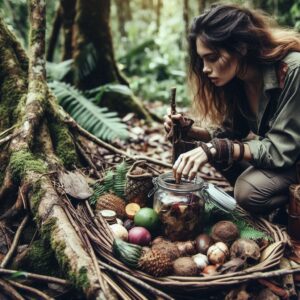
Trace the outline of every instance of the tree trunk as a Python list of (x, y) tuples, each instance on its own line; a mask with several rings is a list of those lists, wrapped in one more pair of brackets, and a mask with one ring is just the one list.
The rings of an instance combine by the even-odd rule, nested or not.
[(5, 175), (0, 177), (0, 196), (1, 206), (12, 206), (0, 218), (6, 220), (9, 216), (24, 213), (29, 213), (34, 217), (42, 237), (49, 242), (62, 269), (73, 283), (84, 291), (88, 299), (96, 299), (104, 290), (109, 291), (108, 287), (101, 278), (101, 272), (98, 265), (95, 261), (93, 252), (84, 241), (75, 225), (66, 206), (67, 200), (63, 201), (63, 196), (58, 193), (56, 181), (58, 173), (73, 165), (79, 164), (79, 157), (75, 145), (78, 134), (70, 132), (64, 120), (67, 116), (63, 114), (56, 104), (54, 97), (48, 89), (46, 81), (45, 62), (45, 0), (30, 0), (30, 19), (31, 23), (29, 64), (25, 53), (15, 38), (0, 18), (0, 121), (1, 173)]
[(77, 0), (75, 25), (76, 26), (74, 42), (75, 50), (73, 54), (78, 70), (83, 68), (82, 63), (89, 54), (93, 62), (94, 66), (91, 67), (90, 73), (85, 76), (81, 76), (79, 72), (76, 75), (76, 85), (81, 89), (91, 89), (108, 83), (115, 82), (128, 85), (128, 84), (124, 77), (120, 74), (115, 61), (111, 34), (109, 22), (110, 14), (110, 0), (106, 0), (102, 1), (94, 0), (87, 1), (83, 0)]
[(127, 35), (125, 28), (126, 21), (127, 21), (131, 19), (131, 15), (130, 4), (129, 0), (117, 0), (115, 1), (116, 3), (117, 9), (118, 23), (119, 31), (121, 36), (126, 37)]
[(159, 31), (160, 27), (160, 25), (161, 11), (163, 4), (162, 0), (157, 0), (156, 9), (156, 28), (157, 32)]
[(202, 14), (203, 13), (206, 6), (206, 0), (200, 0), (198, 1), (199, 9), (199, 14)]
[(58, 5), (56, 11), (52, 28), (51, 36), (50, 37), (49, 44), (47, 52), (47, 61), (48, 61), (52, 62), (54, 57), (55, 48), (58, 40), (61, 27), (62, 23), (62, 12), (61, 5)]
[(189, 2), (188, 0), (184, 0), (183, 14), (183, 18), (185, 26), (185, 35), (187, 38), (189, 31)]
[(63, 23), (63, 35), (64, 37), (63, 48), (62, 61), (67, 60), (72, 58), (73, 54), (73, 36), (74, 26), (76, 11), (75, 7), (76, 5), (76, 0), (60, 0), (61, 2), (62, 11), (63, 19), (62, 17)]

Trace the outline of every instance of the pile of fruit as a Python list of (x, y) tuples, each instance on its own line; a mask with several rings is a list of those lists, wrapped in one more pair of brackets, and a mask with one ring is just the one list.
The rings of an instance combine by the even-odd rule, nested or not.
[(115, 257), (131, 268), (141, 270), (153, 276), (157, 277), (170, 275), (181, 276), (196, 276), (200, 275), (207, 276), (239, 271), (249, 266), (259, 262), (261, 255), (261, 250), (259, 245), (253, 240), (240, 237), (240, 233), (238, 228), (233, 222), (226, 220), (219, 221), (212, 227), (209, 234), (203, 233), (197, 236), (195, 239), (186, 241), (172, 241), (168, 240), (168, 236), (161, 236), (161, 227), (159, 216), (152, 208), (146, 207), (142, 207), (137, 203), (130, 203), (126, 204), (124, 200), (112, 194), (108, 193), (103, 195), (98, 199), (96, 207), (97, 213), (102, 215), (108, 222), (115, 238), (113, 245), (113, 252)]

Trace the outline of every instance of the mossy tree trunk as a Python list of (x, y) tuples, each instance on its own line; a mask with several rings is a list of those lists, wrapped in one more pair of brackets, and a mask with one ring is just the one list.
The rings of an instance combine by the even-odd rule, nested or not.
[[(67, 116), (57, 106), (54, 97), (47, 87), (45, 69), (45, 0), (30, 0), (30, 23), (31, 23), (29, 60), (18, 42), (0, 18), (0, 163), (1, 172), (0, 183), (1, 219), (5, 220), (12, 215), (28, 213), (32, 215), (38, 226), (41, 236), (49, 242), (62, 269), (74, 283), (82, 288), (88, 298), (95, 299), (101, 292), (103, 284), (99, 278), (99, 271), (91, 255), (84, 246), (82, 240), (69, 219), (68, 214), (54, 185), (58, 172), (79, 165), (79, 157), (76, 146), (76, 139), (80, 136), (74, 131), (70, 131), (66, 121)], [(24, 201), (27, 202), (24, 210)]]

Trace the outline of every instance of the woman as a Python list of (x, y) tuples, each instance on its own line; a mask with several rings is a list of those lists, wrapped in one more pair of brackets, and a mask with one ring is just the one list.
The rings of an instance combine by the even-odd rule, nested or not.
[[(195, 92), (194, 101), (200, 115), (220, 125), (219, 127), (206, 129), (192, 126), (192, 122), (181, 115), (167, 116), (164, 126), (168, 133), (171, 128), (171, 118), (179, 120), (187, 137), (200, 141), (200, 146), (179, 156), (173, 167), (174, 175), (178, 181), (182, 176), (193, 179), (201, 166), (207, 162), (222, 170), (224, 175), (231, 183), (235, 182), (234, 195), (239, 204), (250, 212), (265, 214), (286, 203), (288, 199), (288, 188), (290, 184), (297, 182), (296, 164), (300, 156), (300, 41), (298, 33), (275, 27), (265, 15), (260, 12), (232, 5), (218, 4), (193, 20), (189, 37), (190, 76)], [(251, 141), (246, 137), (252, 136)]]

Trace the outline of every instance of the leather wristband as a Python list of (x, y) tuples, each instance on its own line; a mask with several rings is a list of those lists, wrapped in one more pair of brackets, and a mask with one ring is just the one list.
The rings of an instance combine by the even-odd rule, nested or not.
[(226, 163), (230, 165), (233, 163), (233, 154), (234, 146), (233, 141), (232, 141), (228, 139), (223, 139), (215, 138), (210, 141), (216, 150), (216, 154), (214, 157), (214, 162), (223, 163), (225, 162)]

